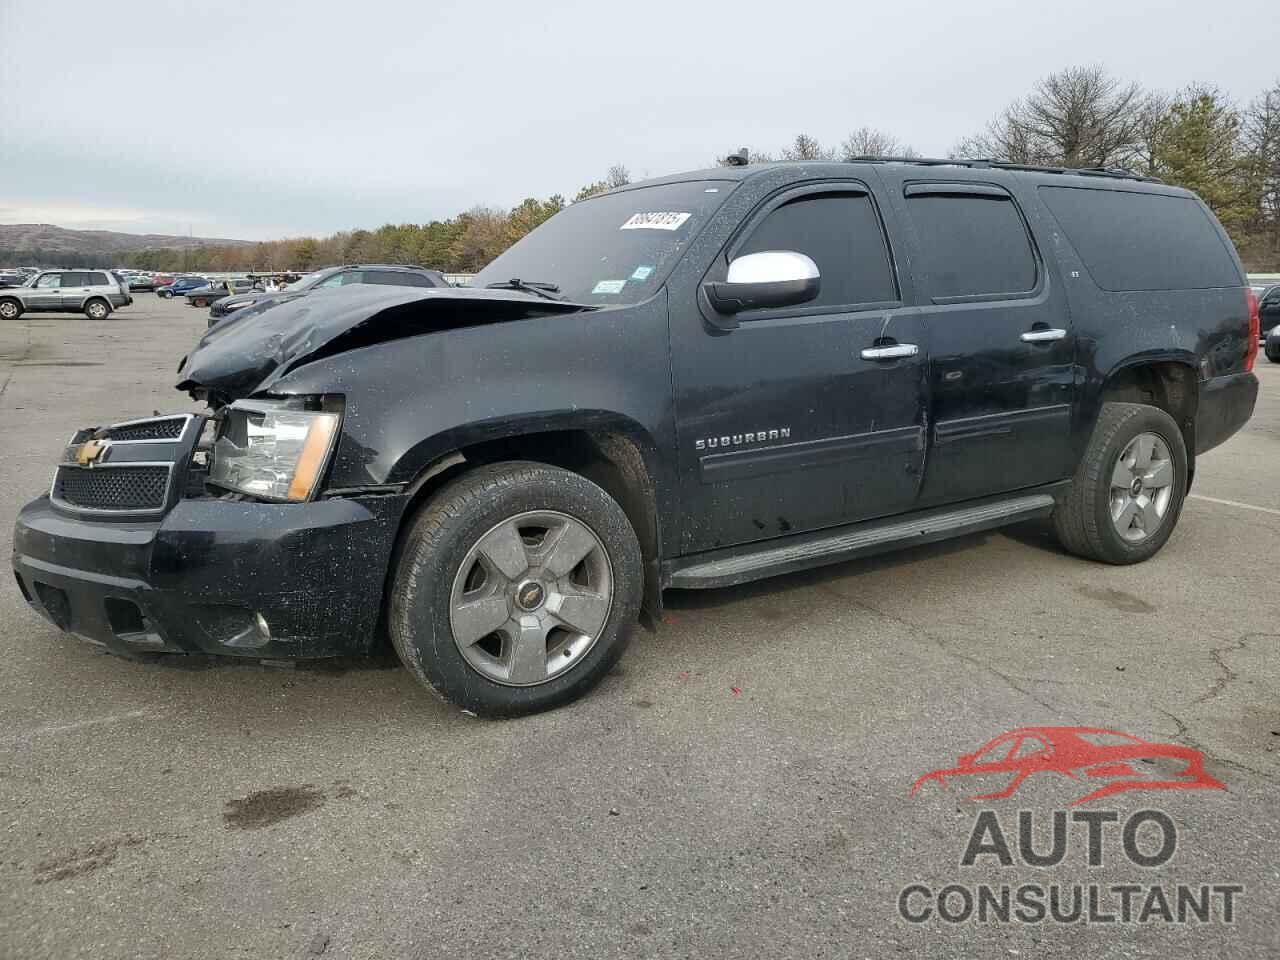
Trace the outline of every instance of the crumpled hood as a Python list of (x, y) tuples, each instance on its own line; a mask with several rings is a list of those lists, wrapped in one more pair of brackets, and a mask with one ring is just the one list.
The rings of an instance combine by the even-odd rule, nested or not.
[(264, 391), (293, 368), (309, 359), (388, 340), (457, 327), (529, 319), (534, 317), (596, 309), (593, 305), (553, 301), (515, 290), (455, 288), (418, 288), (355, 284), (314, 292), (294, 300), (236, 311), (207, 331), (180, 364), (177, 389), (224, 402)]

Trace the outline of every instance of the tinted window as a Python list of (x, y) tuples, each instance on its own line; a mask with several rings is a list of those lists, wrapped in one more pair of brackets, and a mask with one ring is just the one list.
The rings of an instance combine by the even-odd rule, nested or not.
[(62, 288), (74, 287), (78, 287), (87, 285), (87, 274), (80, 272), (64, 272), (62, 275)]
[(870, 198), (864, 194), (825, 194), (805, 197), (788, 202), (769, 213), (734, 253), (734, 257), (770, 250), (794, 251), (806, 254), (817, 264), (821, 278), (821, 289), (818, 297), (804, 306), (827, 306), (892, 301), (898, 299), (883, 233)]
[(1243, 279), (1214, 225), (1199, 204), (1191, 198), (1127, 191), (1056, 187), (1040, 187), (1040, 195), (1059, 222), (1098, 287), (1113, 291), (1193, 289), (1241, 285)]
[(433, 286), (429, 279), (421, 275), (404, 271), (365, 271), (364, 282), (375, 284), (421, 287)]
[(992, 296), (1024, 293), (1034, 289), (1036, 281), (1036, 264), (1025, 226), (1011, 198), (991, 195), (921, 194), (907, 197), (907, 205), (921, 248), (921, 270), (927, 292), (933, 298)]
[(108, 285), (109, 282), (105, 273), (96, 272), (86, 274), (87, 280), (87, 285), (96, 286), (101, 286)]

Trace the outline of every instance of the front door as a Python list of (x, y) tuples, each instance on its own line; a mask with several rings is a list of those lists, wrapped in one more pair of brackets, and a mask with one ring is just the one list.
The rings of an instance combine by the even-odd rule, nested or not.
[(45, 273), (38, 277), (34, 286), (23, 298), (27, 309), (32, 310), (58, 310), (61, 305), (61, 281), (62, 275), (58, 273)]
[(885, 165), (881, 173), (911, 234), (913, 274), (931, 351), (929, 452), (920, 502), (921, 507), (1011, 491), (1063, 479), (1071, 474), (1071, 427), (1075, 345), (1063, 285), (1044, 263), (1018, 201), (1003, 187), (971, 179), (921, 177), (918, 169)]
[(926, 352), (917, 312), (904, 306), (874, 191), (862, 182), (839, 182), (788, 190), (763, 198), (701, 279), (723, 281), (730, 261), (741, 255), (768, 250), (789, 250), (809, 255), (821, 271), (821, 291), (816, 299), (800, 306), (739, 313), (737, 329), (719, 329), (708, 305), (692, 291), (675, 291), (669, 301), (683, 527), (679, 551), (688, 554), (906, 511), (915, 501), (922, 466)]

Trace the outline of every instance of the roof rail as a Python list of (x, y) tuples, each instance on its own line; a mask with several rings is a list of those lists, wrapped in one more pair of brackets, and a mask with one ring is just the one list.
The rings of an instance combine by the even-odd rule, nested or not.
[(1160, 179), (1140, 174), (1122, 167), (1083, 167), (1075, 168), (1043, 165), (1021, 164), (985, 158), (936, 158), (869, 156), (848, 157), (845, 162), (898, 163), (931, 166), (957, 166), (972, 169), (991, 169), (1069, 175), (1093, 176), (1135, 180), (1154, 183), (1163, 183)]

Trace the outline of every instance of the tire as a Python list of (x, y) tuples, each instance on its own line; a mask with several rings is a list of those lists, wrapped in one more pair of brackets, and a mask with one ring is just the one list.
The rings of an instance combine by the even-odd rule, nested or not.
[[(1069, 552), (1086, 558), (1117, 565), (1141, 562), (1158, 552), (1174, 531), (1187, 490), (1188, 460), (1182, 433), (1173, 419), (1162, 409), (1140, 403), (1104, 403), (1085, 453), (1072, 480), (1069, 491), (1053, 512), (1053, 520), (1058, 539)], [(1143, 454), (1149, 446), (1150, 453), (1144, 466)]]
[(9, 321), (18, 319), (23, 314), (23, 307), (20, 301), (13, 297), (0, 299), (0, 321)]
[(85, 303), (84, 308), (84, 312), (87, 317), (92, 320), (104, 320), (110, 315), (111, 311), (110, 305), (106, 301), (99, 298), (92, 298)]
[(167, 299), (172, 298), (173, 294), (172, 291), (164, 290), (160, 290), (162, 291), (157, 291), (157, 295), (161, 298)]
[(1264, 348), (1265, 355), (1268, 361), (1272, 363), (1280, 363), (1280, 349), (1273, 349), (1269, 347)]
[[(634, 630), (642, 598), (643, 564), (636, 535), (621, 507), (603, 489), (578, 474), (537, 462), (509, 462), (480, 467), (451, 482), (416, 513), (406, 528), (395, 565), (387, 618), (390, 636), (399, 657), (412, 674), (442, 698), (479, 715), (512, 716), (546, 710), (574, 700), (595, 686), (620, 658)], [(563, 576), (555, 569), (585, 550), (582, 560)]]

